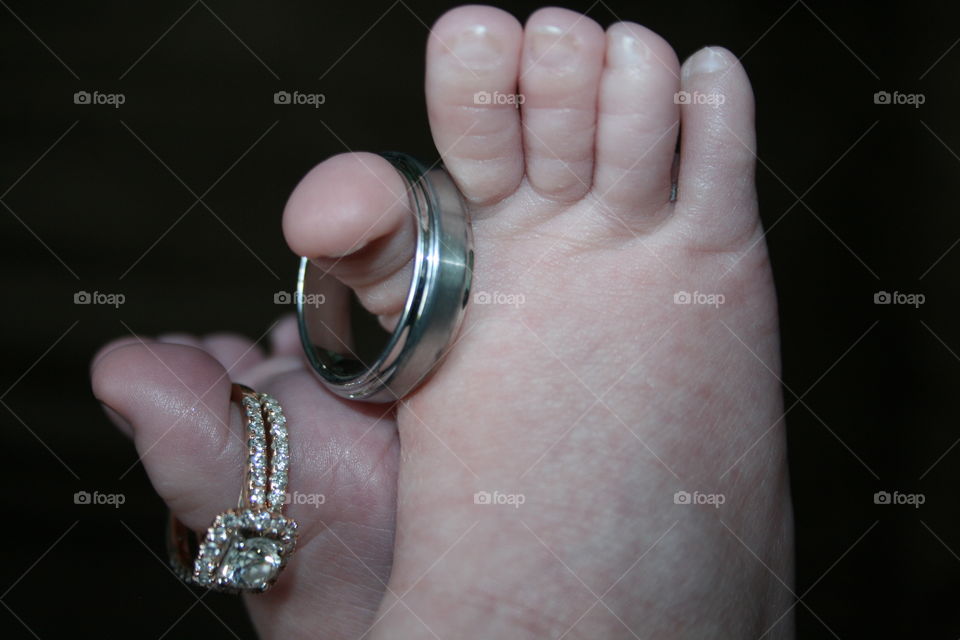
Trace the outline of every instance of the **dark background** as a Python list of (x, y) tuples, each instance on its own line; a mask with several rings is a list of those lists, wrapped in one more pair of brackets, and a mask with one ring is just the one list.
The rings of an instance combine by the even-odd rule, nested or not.
[[(198, 333), (229, 327), (257, 338), (275, 318), (279, 308), (261, 302), (294, 282), (295, 260), (283, 243), (278, 222), (287, 194), (312, 164), (346, 149), (401, 149), (432, 157), (422, 90), (422, 62), (428, 25), (454, 3), (428, 2), (76, 2), (59, 4), (0, 1), (0, 183), (3, 299), (0, 392), (4, 458), (4, 550), (0, 570), (0, 633), (4, 638), (84, 636), (97, 632), (126, 637), (251, 637), (252, 631), (237, 600), (213, 595), (198, 601), (161, 563), (164, 512), (129, 444), (104, 418), (88, 387), (87, 366), (94, 349), (114, 336), (181, 330)], [(632, 2), (565, 3), (606, 25), (618, 19), (639, 21), (665, 36), (683, 59), (704, 44), (723, 44), (742, 57), (758, 95), (759, 190), (780, 300), (790, 456), (797, 529), (797, 623), (800, 638), (922, 637), (955, 639), (960, 633), (960, 522), (955, 489), (960, 483), (956, 399), (960, 393), (960, 328), (956, 320), (960, 228), (956, 192), (960, 171), (958, 10), (949, 3)], [(275, 90), (324, 93), (327, 101), (320, 109), (273, 104)], [(75, 491), (123, 492), (127, 501), (121, 508), (73, 504)], [(77, 90), (124, 93), (123, 107), (75, 105), (72, 96)], [(72, 304), (80, 290), (125, 294), (122, 308)], [(877, 291), (925, 294), (922, 307), (873, 304)], [(875, 491), (923, 494), (923, 506), (874, 505)], [(876, 91), (924, 94), (921, 107), (874, 104)], [(508, 8), (523, 21), (537, 5), (512, 2)]]

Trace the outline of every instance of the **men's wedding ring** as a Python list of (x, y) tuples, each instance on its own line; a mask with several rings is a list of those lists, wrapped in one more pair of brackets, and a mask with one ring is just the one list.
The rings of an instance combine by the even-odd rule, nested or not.
[(468, 212), (463, 199), (452, 179), (440, 166), (427, 167), (409, 155), (398, 153), (383, 153), (406, 181), (410, 209), (415, 215), (417, 239), (412, 278), (403, 309), (387, 342), (377, 357), (362, 359), (351, 339), (351, 294), (336, 278), (304, 257), (300, 265), (296, 302), (301, 339), (309, 361), (323, 384), (333, 393), (349, 399), (376, 402), (397, 401), (414, 389), (428, 376), (450, 347), (460, 327), (468, 300), (473, 268), (472, 231)]

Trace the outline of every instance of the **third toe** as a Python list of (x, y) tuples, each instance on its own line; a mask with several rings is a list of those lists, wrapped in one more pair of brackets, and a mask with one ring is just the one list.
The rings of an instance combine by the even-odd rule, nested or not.
[(584, 196), (590, 189), (593, 174), (597, 95), (604, 57), (604, 32), (598, 24), (581, 14), (564, 9), (548, 8), (535, 12), (526, 23), (519, 85), (522, 98), (523, 138), (527, 176), (532, 186), (541, 194), (561, 202), (573, 202)]

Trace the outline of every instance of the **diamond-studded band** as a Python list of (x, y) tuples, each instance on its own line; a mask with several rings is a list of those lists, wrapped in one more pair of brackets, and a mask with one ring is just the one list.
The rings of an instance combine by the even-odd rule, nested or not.
[[(239, 507), (263, 508), (279, 511), (285, 503), (289, 464), (289, 449), (286, 420), (281, 407), (275, 398), (265, 393), (259, 393), (236, 383), (233, 387), (233, 400), (240, 403), (244, 413), (246, 424), (248, 454), (244, 482), (244, 491), (240, 499)], [(267, 433), (269, 437), (269, 456), (267, 450)]]
[(276, 512), (280, 512), (286, 500), (288, 479), (289, 461), (289, 447), (286, 418), (279, 403), (272, 397), (262, 392), (259, 396), (264, 417), (269, 428), (270, 440), (270, 451), (269, 492), (267, 496), (268, 508)]
[(289, 467), (289, 447), (285, 415), (278, 402), (268, 394), (256, 392), (242, 385), (233, 384), (231, 400), (239, 404), (244, 419), (247, 450), (243, 484), (238, 506), (217, 516), (201, 540), (171, 514), (169, 532), (169, 555), (174, 571), (185, 581), (215, 590), (233, 592), (264, 592), (272, 586), (292, 553), (296, 542), (296, 522), (281, 513), (285, 502)]

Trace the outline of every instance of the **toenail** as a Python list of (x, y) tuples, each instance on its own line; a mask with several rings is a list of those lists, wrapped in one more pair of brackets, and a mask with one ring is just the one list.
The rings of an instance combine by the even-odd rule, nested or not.
[(686, 77), (692, 75), (713, 73), (727, 69), (731, 63), (728, 54), (719, 48), (713, 47), (704, 47), (693, 55), (684, 66), (682, 74)]
[(619, 37), (614, 39), (613, 45), (609, 50), (609, 61), (611, 66), (620, 67), (643, 65), (647, 64), (650, 58), (650, 49), (641, 40), (630, 34), (624, 34)]
[(101, 400), (100, 403), (103, 410), (115, 423), (122, 430), (129, 435), (133, 435), (133, 428), (131, 424), (124, 416)]
[(493, 36), (488, 28), (483, 25), (475, 25), (456, 36), (447, 48), (462, 65), (475, 69), (481, 69), (495, 66), (502, 58), (502, 44), (497, 38)]
[(555, 26), (543, 26), (535, 29), (531, 37), (533, 64), (554, 68), (560, 70), (571, 68), (575, 65), (577, 59), (578, 43), (573, 35)]

